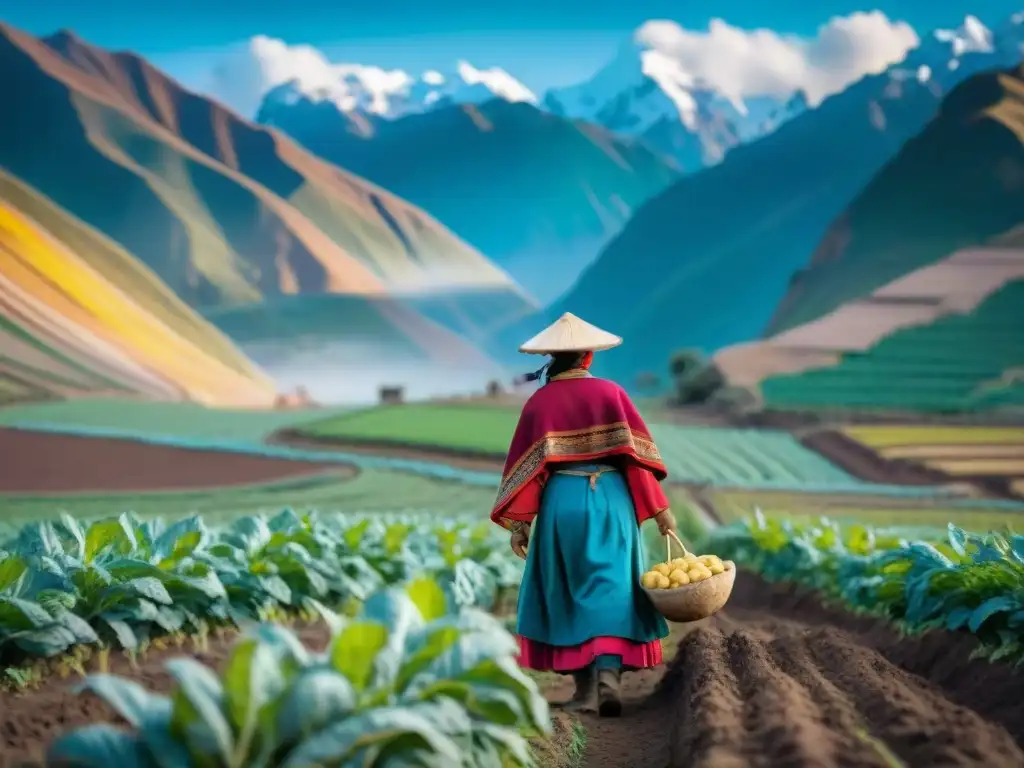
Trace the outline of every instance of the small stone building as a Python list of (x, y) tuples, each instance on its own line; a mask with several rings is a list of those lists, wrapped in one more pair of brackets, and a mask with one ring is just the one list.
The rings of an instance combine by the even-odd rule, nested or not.
[(404, 387), (398, 386), (381, 386), (379, 389), (379, 402), (384, 405), (395, 404), (400, 404), (404, 402)]

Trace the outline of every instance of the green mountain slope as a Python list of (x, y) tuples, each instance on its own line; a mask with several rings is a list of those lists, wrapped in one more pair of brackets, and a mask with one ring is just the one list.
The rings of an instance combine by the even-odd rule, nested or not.
[(938, 116), (888, 163), (834, 222), (806, 268), (797, 274), (768, 329), (770, 335), (819, 317), (843, 303), (961, 248), (985, 241), (1024, 222), (1024, 65), (1014, 70), (977, 75), (954, 89), (944, 101)]
[(142, 258), (173, 289), (195, 307), (250, 302), (277, 295), (326, 292), (374, 294), (439, 286), (486, 286), (517, 290), (506, 275), (428, 216), (398, 198), (309, 154), (282, 136), (247, 121), (210, 100), (187, 91), (136, 55), (103, 51), (65, 32), (43, 41), (0, 26), (0, 65), (7, 76), (6, 107), (20, 119), (0, 122), (0, 165)]
[(357, 124), (332, 104), (301, 99), (282, 103), (269, 95), (257, 120), (280, 128), (315, 153), (381, 185), (421, 207), (511, 273), (532, 294), (545, 302), (563, 292), (640, 205), (679, 176), (667, 162), (643, 145), (614, 136), (597, 127), (556, 117), (525, 103), (509, 103), (498, 98), (478, 106), (451, 106), (393, 121), (363, 119)]
[(623, 231), (553, 309), (553, 314), (568, 310), (624, 336), (626, 344), (603, 355), (602, 370), (626, 380), (639, 370), (663, 370), (671, 353), (683, 347), (698, 347), (710, 351), (760, 336), (788, 289), (792, 274), (805, 264), (834, 220), (910, 137), (920, 131), (937, 112), (942, 93), (926, 87), (907, 87), (894, 92), (888, 74), (866, 78), (797, 117), (767, 137), (732, 150), (720, 165), (684, 178), (640, 208)]
[(927, 325), (897, 331), (861, 353), (844, 354), (838, 364), (794, 375), (770, 377), (761, 384), (761, 393), (767, 407), (785, 409), (845, 408), (880, 410), (958, 412), (1010, 406), (1024, 407), (1024, 382), (1019, 375), (1024, 365), (1024, 279), (1011, 282), (969, 313), (946, 316)]

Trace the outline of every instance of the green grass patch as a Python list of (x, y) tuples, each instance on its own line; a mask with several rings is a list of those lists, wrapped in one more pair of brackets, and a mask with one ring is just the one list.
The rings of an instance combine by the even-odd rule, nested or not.
[(441, 404), (425, 403), (382, 406), (344, 414), (302, 426), (298, 430), (308, 437), (349, 441), (386, 442), (400, 444), (430, 446), (492, 454), (506, 454), (519, 416), (519, 410), (509, 407), (467, 404)]
[(297, 411), (210, 409), (194, 403), (166, 403), (119, 399), (91, 399), (30, 404), (0, 408), (0, 427), (26, 422), (42, 422), (79, 427), (114, 429), (185, 438), (201, 438), (256, 442), (261, 442), (270, 434), (279, 429), (296, 427), (308, 422), (347, 412), (350, 408), (337, 408)]
[(578, 719), (564, 712), (552, 712), (553, 733), (547, 737), (536, 737), (529, 740), (537, 765), (546, 768), (578, 768), (582, 766), (587, 737), (585, 729)]

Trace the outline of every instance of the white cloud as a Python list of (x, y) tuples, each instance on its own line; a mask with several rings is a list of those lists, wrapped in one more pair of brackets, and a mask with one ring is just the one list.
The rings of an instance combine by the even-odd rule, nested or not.
[(755, 96), (786, 96), (802, 88), (813, 106), (866, 75), (879, 73), (891, 65), (902, 61), (908, 51), (919, 44), (918, 36), (906, 22), (892, 22), (880, 11), (854, 13), (846, 17), (834, 17), (819, 28), (815, 37), (809, 40), (792, 36), (784, 36), (767, 29), (748, 31), (731, 26), (721, 19), (712, 19), (707, 31), (689, 31), (670, 21), (649, 21), (636, 32), (636, 41), (675, 61), (681, 70), (734, 100)]
[(259, 35), (223, 57), (214, 68), (206, 89), (209, 94), (248, 117), (255, 114), (264, 95), (273, 87), (295, 80), (304, 94), (320, 92), (346, 109), (354, 107), (357, 101), (369, 111), (384, 111), (387, 97), (408, 87), (412, 79), (402, 70), (386, 70), (379, 67), (332, 63), (317, 49), (307, 44), (289, 45), (282, 40)]
[(405, 111), (414, 110), (447, 96), (462, 102), (482, 101), (497, 96), (509, 101), (536, 102), (536, 96), (520, 82), (500, 68), (478, 69), (460, 60), (450, 78), (435, 70), (428, 70), (416, 78), (401, 70), (388, 70), (375, 66), (330, 62), (318, 49), (306, 44), (290, 45), (281, 40), (260, 35), (225, 54), (213, 68), (201, 90), (247, 116), (254, 116), (265, 94), (278, 85), (294, 82), (298, 92), (319, 100), (329, 100), (345, 111), (357, 109), (382, 115), (395, 116)]

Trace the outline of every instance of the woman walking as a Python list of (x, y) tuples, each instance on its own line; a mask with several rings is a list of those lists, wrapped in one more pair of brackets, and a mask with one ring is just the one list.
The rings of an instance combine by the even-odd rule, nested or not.
[(618, 346), (622, 340), (568, 313), (521, 347), (520, 352), (551, 355), (548, 365), (527, 378), (546, 380), (524, 406), (504, 468), (503, 478), (490, 519), (511, 531), (511, 549), (527, 561), (518, 601), (517, 632), (520, 639), (520, 664), (527, 668), (573, 674), (576, 688), (568, 708), (599, 711), (602, 716), (616, 716), (621, 712), (620, 672), (656, 666), (662, 662), (661, 639), (668, 634), (667, 626), (638, 585), (644, 564), (639, 524), (654, 518), (662, 534), (676, 527), (660, 482), (668, 474), (645, 423), (625, 391), (613, 382), (593, 377), (588, 371), (594, 352)]

